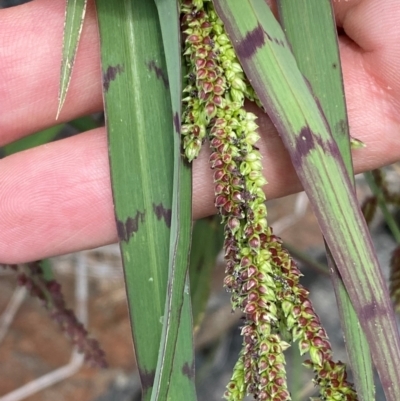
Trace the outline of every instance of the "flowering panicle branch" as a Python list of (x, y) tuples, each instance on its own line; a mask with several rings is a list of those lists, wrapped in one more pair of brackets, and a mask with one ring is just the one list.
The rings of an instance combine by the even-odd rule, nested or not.
[[(367, 224), (371, 223), (374, 217), (380, 203), (383, 202), (384, 204), (394, 206), (396, 211), (400, 205), (400, 193), (393, 191), (390, 187), (383, 169), (377, 169), (370, 172), (376, 190), (372, 187), (374, 194), (363, 201), (362, 211)], [(393, 250), (390, 262), (389, 289), (394, 308), (396, 312), (400, 312), (400, 244)], [(382, 209), (385, 218), (397, 242), (399, 242), (399, 230), (398, 226), (386, 207), (386, 211)]]
[(284, 336), (294, 341), (298, 340), (301, 354), (309, 352), (311, 359), (305, 363), (315, 371), (315, 381), (320, 387), (323, 400), (356, 400), (356, 395), (351, 385), (347, 383), (344, 366), (333, 362), (331, 348), (326, 334), (308, 298), (308, 292), (299, 284), (300, 272), (268, 224), (263, 187), (267, 182), (262, 174), (261, 156), (255, 144), (259, 138), (255, 115), (246, 111), (243, 106), (245, 97), (256, 100), (255, 94), (249, 86), (231, 43), (224, 30), (222, 22), (214, 11), (212, 2), (205, 0), (188, 0), (181, 3), (183, 33), (186, 35), (184, 52), (189, 70), (182, 129), (185, 154), (189, 161), (196, 158), (205, 139), (209, 140), (212, 151), (209, 161), (214, 172), (215, 194), (215, 204), (225, 224), (225, 240), (224, 244), (226, 264), (225, 286), (232, 294), (232, 306), (243, 310), (245, 322), (241, 332), (243, 338), (243, 348), (224, 397), (231, 401), (241, 401), (246, 393), (251, 394), (258, 400), (290, 401), (286, 380), (284, 351), (290, 345), (283, 340)]
[(390, 263), (390, 293), (396, 312), (400, 312), (400, 245), (398, 245), (393, 252)]
[(77, 347), (78, 351), (84, 354), (86, 362), (92, 366), (104, 368), (108, 366), (105, 359), (105, 355), (97, 340), (90, 338), (84, 326), (80, 323), (71, 309), (67, 309), (65, 301), (61, 291), (61, 286), (56, 280), (46, 280), (39, 261), (22, 265), (6, 265), (3, 267), (8, 267), (17, 272), (18, 284), (26, 287), (31, 296), (36, 297), (42, 301), (45, 307), (49, 312), (50, 316), (59, 326), (69, 339), (73, 345)]

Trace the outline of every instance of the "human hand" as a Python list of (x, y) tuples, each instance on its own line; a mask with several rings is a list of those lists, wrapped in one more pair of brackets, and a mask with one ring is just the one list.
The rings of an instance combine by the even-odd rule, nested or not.
[[(105, 129), (100, 128), (76, 136), (27, 151), (0, 160), (0, 263), (17, 263), (98, 246), (117, 241), (110, 182)], [(334, 5), (338, 23), (348, 35), (339, 37), (351, 134), (365, 143), (367, 147), (354, 153), (355, 170), (359, 172), (395, 162), (400, 159), (400, 32), (397, 24), (400, 19), (400, 5), (397, 0), (337, 0)], [(0, 43), (0, 146), (55, 124), (58, 91), (65, 1), (58, 0), (37, 0), (21, 6), (0, 11), (1, 28)], [(102, 109), (101, 79), (98, 36), (93, 3), (89, 5), (69, 93), (60, 117), (61, 123)], [(269, 182), (265, 190), (269, 199), (289, 194), (301, 189), (288, 155), (268, 117), (257, 110), (262, 138), (258, 144), (263, 155), (264, 172)], [(208, 164), (208, 152), (204, 151), (194, 163), (194, 217), (198, 218), (216, 212), (213, 203), (213, 179)]]

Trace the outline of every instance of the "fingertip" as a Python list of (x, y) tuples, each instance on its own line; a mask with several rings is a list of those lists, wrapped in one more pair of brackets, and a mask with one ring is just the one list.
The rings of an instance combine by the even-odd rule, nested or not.
[(117, 241), (112, 202), (107, 155), (107, 147), (104, 129), (99, 129), (94, 131), (56, 142), (10, 156), (0, 161), (0, 185), (2, 189), (0, 197), (0, 263), (18, 263), (94, 247)]

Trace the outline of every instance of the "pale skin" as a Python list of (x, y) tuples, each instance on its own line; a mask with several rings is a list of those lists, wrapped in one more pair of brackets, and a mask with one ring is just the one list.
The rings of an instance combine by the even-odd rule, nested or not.
[[(110, 182), (105, 128), (95, 130), (11, 156), (0, 160), (0, 263), (18, 263), (99, 246), (117, 241)], [(347, 33), (339, 38), (351, 134), (365, 143), (368, 147), (353, 152), (355, 171), (359, 172), (379, 167), (400, 160), (400, 27), (400, 4), (398, 0), (337, 0), (334, 4), (338, 25)], [(60, 0), (36, 0), (25, 5), (0, 11), (1, 30), (0, 41), (0, 146), (55, 124), (59, 78), (63, 23), (65, 2)], [(93, 4), (89, 6), (70, 90), (59, 120), (65, 122), (80, 116), (102, 110), (101, 77), (97, 28)], [(269, 200), (302, 190), (279, 137), (267, 116), (249, 106), (258, 113), (261, 138), (259, 145), (262, 152), (265, 174), (269, 182), (265, 189)], [(194, 164), (194, 218), (199, 218), (216, 212), (213, 203), (213, 180), (208, 165), (208, 150), (204, 150)]]

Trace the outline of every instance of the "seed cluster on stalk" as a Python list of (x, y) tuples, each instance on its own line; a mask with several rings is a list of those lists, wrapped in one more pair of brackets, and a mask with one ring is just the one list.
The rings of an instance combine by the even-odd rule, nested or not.
[[(392, 300), (393, 306), (396, 312), (400, 312), (400, 244), (393, 250), (390, 262), (389, 284), (390, 296)], [(398, 209), (400, 206), (400, 192), (396, 192), (391, 189), (388, 181), (387, 181), (384, 169), (377, 169), (370, 172), (375, 185), (379, 190), (381, 199), (388, 205), (392, 206)], [(374, 195), (367, 197), (363, 202), (361, 209), (368, 226), (372, 223), (378, 209), (379, 196), (375, 194)]]
[(400, 312), (400, 246), (397, 246), (392, 253), (390, 264), (390, 295), (392, 299), (394, 307), (396, 312)]
[(39, 261), (20, 265), (0, 265), (5, 268), (9, 268), (17, 273), (18, 284), (25, 287), (31, 296), (39, 299), (48, 311), (51, 318), (57, 323), (61, 330), (80, 353), (84, 355), (85, 362), (94, 367), (105, 368), (108, 366), (105, 358), (105, 354), (97, 340), (91, 338), (84, 326), (78, 320), (74, 312), (70, 309), (68, 309), (61, 291), (61, 285), (55, 280), (47, 280), (44, 276), (43, 270)]
[(301, 274), (279, 239), (268, 225), (265, 193), (262, 188), (267, 183), (262, 173), (261, 156), (255, 144), (259, 138), (257, 131), (256, 116), (244, 110), (244, 99), (256, 100), (254, 92), (248, 83), (221, 21), (209, 0), (186, 0), (181, 3), (182, 28), (185, 39), (184, 54), (188, 70), (188, 83), (183, 101), (185, 106), (182, 129), (184, 151), (189, 162), (197, 157), (203, 142), (208, 139), (212, 150), (210, 164), (214, 174), (215, 204), (225, 226), (225, 238), (224, 245), (226, 264), (225, 286), (232, 294), (232, 306), (241, 310), (244, 315), (244, 324), (241, 330), (243, 338), (243, 347), (224, 397), (230, 401), (241, 401), (246, 394), (252, 394), (256, 400), (286, 401), (291, 399), (287, 386), (284, 352), (289, 346), (288, 341), (298, 341), (301, 354), (309, 351), (310, 359), (304, 363), (315, 371), (315, 383), (319, 385), (321, 399), (351, 401), (357, 399), (356, 393), (346, 379), (344, 364), (333, 362), (331, 347), (326, 334), (308, 298), (308, 292), (299, 282)]

